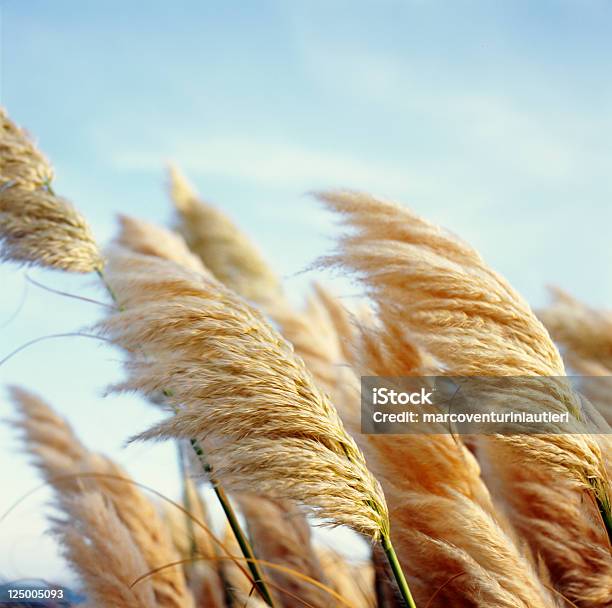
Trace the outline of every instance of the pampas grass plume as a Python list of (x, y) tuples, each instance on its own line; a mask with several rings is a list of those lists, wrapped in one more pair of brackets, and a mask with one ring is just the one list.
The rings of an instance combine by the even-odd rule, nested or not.
[(5, 111), (0, 109), (0, 259), (26, 264), (44, 266), (72, 272), (85, 273), (101, 269), (103, 264), (100, 252), (87, 223), (68, 201), (57, 196), (51, 190), (49, 184), (53, 174), (49, 164), (23, 131), (10, 120)]
[[(109, 254), (108, 278), (124, 310), (111, 316), (101, 327), (101, 331), (117, 344), (133, 354), (128, 367), (129, 378), (117, 388), (150, 394), (167, 387), (171, 392), (168, 401), (178, 414), (143, 434), (141, 438), (170, 437), (202, 439), (212, 467), (220, 481), (236, 491), (257, 492), (278, 499), (289, 499), (306, 505), (331, 524), (345, 524), (375, 539), (388, 531), (387, 511), (381, 490), (369, 472), (353, 440), (345, 431), (335, 410), (327, 398), (314, 384), (302, 361), (295, 356), (291, 348), (264, 320), (257, 312), (216, 281), (189, 272), (167, 261), (139, 255), (115, 247)], [(141, 349), (147, 352), (146, 361), (137, 355)]]
[[(139, 550), (147, 566), (139, 572), (139, 576), (150, 570), (179, 561), (179, 555), (174, 549), (168, 530), (161, 520), (156, 508), (131, 481), (128, 475), (116, 464), (104, 456), (92, 453), (80, 442), (69, 425), (54, 412), (52, 408), (36, 395), (19, 387), (10, 387), (11, 399), (19, 411), (19, 418), (14, 424), (23, 431), (24, 447), (33, 456), (35, 464), (45, 478), (55, 489), (60, 507), (70, 516), (69, 508), (79, 504), (77, 499), (83, 492), (88, 491), (101, 494), (129, 533), (132, 541)], [(180, 567), (175, 566), (160, 570), (150, 578), (159, 605), (165, 608), (188, 608), (194, 604)], [(103, 571), (107, 564), (99, 561), (98, 566)]]
[(280, 293), (280, 284), (278, 279), (266, 263), (258, 249), (237, 227), (228, 217), (219, 210), (200, 199), (186, 179), (176, 167), (171, 166), (169, 172), (171, 197), (177, 211), (178, 221), (177, 228), (187, 243), (190, 249), (199, 256), (205, 266), (223, 283), (246, 299), (261, 303), (277, 298)]

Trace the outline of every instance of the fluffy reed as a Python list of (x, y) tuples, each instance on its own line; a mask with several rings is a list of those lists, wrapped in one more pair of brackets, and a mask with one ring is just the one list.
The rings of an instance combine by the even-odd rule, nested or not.
[[(565, 372), (560, 357), (548, 336), (527, 305), (501, 277), (488, 268), (473, 249), (402, 207), (367, 196), (351, 193), (322, 194), (328, 206), (339, 213), (356, 231), (342, 238), (339, 252), (323, 261), (329, 265), (338, 265), (356, 270), (379, 309), (379, 314), (386, 327), (397, 327), (396, 333), (406, 338), (402, 341), (420, 344), (452, 373), (458, 375), (523, 375), (560, 376)], [(564, 482), (592, 491), (605, 510), (609, 487), (598, 444), (588, 436), (524, 436), (519, 437), (515, 446), (506, 445), (512, 455), (512, 460), (493, 458), (486, 465), (501, 470), (515, 461), (528, 470), (548, 472), (550, 491), (554, 493), (556, 472), (562, 469)], [(470, 542), (482, 536), (460, 517), (455, 517), (456, 532)], [(442, 530), (450, 519), (430, 506), (431, 515), (438, 517), (437, 525)], [(577, 406), (566, 393), (559, 396), (571, 404), (574, 413)], [(389, 463), (401, 461), (400, 455), (389, 453)], [(503, 437), (495, 445), (513, 442), (514, 437)], [(587, 503), (581, 513), (583, 519), (590, 517)], [(400, 474), (406, 480), (406, 472), (396, 471), (389, 476), (394, 479)], [(382, 448), (392, 450), (392, 442)], [(421, 508), (430, 503), (418, 502)], [(543, 548), (534, 543), (537, 552)], [(457, 515), (467, 512), (462, 508)]]
[(117, 239), (118, 244), (136, 252), (172, 261), (186, 269), (205, 274), (210, 274), (198, 257), (190, 251), (183, 239), (175, 233), (149, 222), (124, 215), (119, 215), (120, 230)]
[(185, 479), (185, 497), (183, 506), (191, 517), (186, 517), (184, 513), (169, 505), (164, 509), (163, 517), (179, 557), (184, 561), (183, 567), (188, 584), (194, 595), (196, 606), (204, 608), (226, 608), (225, 586), (220, 571), (219, 551), (211, 536), (200, 525), (196, 525), (192, 518), (211, 529), (210, 518), (196, 486), (190, 479)]
[[(479, 466), (472, 454), (462, 445), (461, 440), (447, 433), (441, 426), (438, 434), (378, 435), (356, 435), (371, 468), (383, 485), (389, 507), (392, 526), (397, 530), (396, 544), (400, 560), (405, 567), (418, 605), (434, 607), (461, 606), (551, 607), (559, 604), (539, 579), (540, 573), (528, 552), (518, 545), (511, 530), (495, 510), (487, 489), (481, 479)], [(423, 375), (434, 373), (430, 357), (403, 336), (397, 326), (382, 325), (362, 331), (358, 372), (367, 375), (394, 376)], [(347, 408), (359, 409), (359, 400), (342, 400)], [(340, 412), (350, 420), (355, 420), (357, 416), (349, 410)]]
[(8, 186), (16, 186), (25, 190), (33, 190), (45, 188), (50, 184), (53, 178), (53, 170), (48, 161), (38, 149), (26, 131), (18, 127), (9, 117), (5, 109), (0, 107), (0, 190)]
[(569, 295), (558, 289), (552, 289), (554, 300), (551, 306), (538, 312), (538, 315), (549, 331), (554, 340), (561, 346), (564, 359), (574, 372), (584, 376), (579, 389), (598, 409), (608, 424), (612, 425), (612, 402), (611, 395), (612, 383), (610, 379), (612, 375), (612, 314), (608, 311), (596, 310), (581, 303)]
[(51, 190), (49, 184), (53, 176), (51, 167), (24, 131), (20, 129), (10, 120), (5, 111), (0, 109), (0, 259), (21, 263), (39, 265), (79, 273), (84, 273), (100, 269), (103, 264), (99, 249), (85, 220), (66, 200), (55, 195)]
[(350, 563), (341, 555), (329, 547), (324, 546), (317, 548), (318, 557), (326, 577), (334, 588), (342, 597), (347, 602), (354, 608), (370, 608), (375, 605), (373, 571), (370, 562)]
[(567, 598), (582, 608), (609, 608), (612, 586), (612, 559), (609, 546), (599, 518), (589, 510), (589, 506), (566, 479), (551, 475), (546, 469), (535, 466), (528, 466), (517, 460), (509, 447), (498, 444), (480, 442), (479, 451), (486, 462), (486, 480), (492, 491), (500, 500), (518, 531), (536, 549), (547, 565), (552, 579)]
[[(388, 331), (362, 331), (360, 338), (361, 344), (356, 348), (356, 328), (346, 310), (322, 288), (317, 287), (303, 314), (280, 305), (275, 312), (283, 333), (293, 345), (296, 353), (302, 357), (318, 385), (330, 393), (363, 448), (381, 480), (387, 484), (386, 492), (398, 500), (391, 503), (395, 510), (399, 553), (405, 564), (420, 605), (426, 605), (435, 591), (446, 584), (435, 605), (444, 605), (451, 600), (456, 605), (555, 606), (547, 590), (539, 583), (537, 573), (528, 557), (515, 548), (513, 540), (493, 518), (493, 507), (479, 476), (479, 469), (472, 456), (449, 435), (395, 438), (391, 436), (359, 436), (359, 390), (346, 367), (346, 362), (351, 361), (365, 373), (396, 375), (432, 372), (433, 361), (412, 344), (402, 339), (400, 330), (393, 325)], [(466, 514), (459, 525), (446, 524), (434, 533), (429, 511), (421, 508), (425, 504), (436, 506), (444, 518), (456, 510)], [(469, 538), (473, 530), (479, 530), (478, 538), (490, 537), (485, 547)], [(447, 585), (448, 580), (463, 570), (466, 574)], [(461, 525), (470, 520), (470, 529), (462, 534)], [(405, 497), (411, 497), (414, 506), (406, 508)], [(412, 558), (415, 554), (427, 556), (423, 561)]]
[(167, 605), (157, 601), (153, 584), (150, 578), (132, 587), (133, 582), (147, 570), (147, 564), (129, 529), (122, 520), (113, 505), (102, 493), (94, 491), (84, 491), (80, 493), (63, 497), (60, 504), (65, 517), (54, 520), (53, 531), (60, 543), (63, 555), (72, 566), (86, 587), (89, 605), (99, 608), (155, 608)]
[[(116, 247), (109, 253), (108, 278), (124, 310), (110, 316), (101, 326), (101, 331), (117, 344), (132, 353), (126, 381), (116, 388), (120, 390), (138, 390), (148, 395), (169, 386), (172, 393), (167, 399), (178, 414), (143, 434), (142, 438), (163, 437), (200, 438), (213, 448), (208, 452), (213, 467), (220, 479), (238, 491), (253, 491), (302, 503), (333, 524), (345, 524), (375, 539), (389, 532), (384, 498), (376, 481), (372, 478), (354, 441), (346, 434), (336, 412), (325, 395), (313, 385), (310, 375), (287, 343), (250, 307), (216, 281), (189, 272), (167, 261), (140, 255)], [(146, 359), (139, 355), (141, 349), (147, 351)]]
[(275, 583), (277, 603), (285, 608), (302, 608), (305, 604), (314, 608), (326, 608), (336, 601), (329, 592), (300, 577), (301, 574), (329, 586), (311, 542), (310, 526), (299, 509), (290, 503), (263, 499), (257, 496), (243, 494), (238, 498), (242, 513), (246, 519), (249, 535), (260, 559), (292, 569), (293, 573), (270, 567), (264, 569), (266, 576)]
[(612, 370), (612, 313), (608, 311), (596, 310), (583, 304), (568, 294), (559, 289), (552, 289), (552, 294), (554, 299), (552, 305), (538, 312), (539, 317), (547, 328), (553, 338), (564, 350), (571, 362), (574, 357), (578, 359), (595, 362), (603, 366), (608, 370)]
[[(130, 535), (131, 540), (141, 553), (146, 565), (137, 575), (141, 576), (148, 571), (179, 561), (179, 555), (174, 549), (170, 536), (155, 507), (131, 481), (128, 475), (117, 465), (106, 457), (92, 453), (80, 442), (68, 424), (61, 418), (39, 397), (18, 387), (12, 387), (11, 397), (19, 412), (19, 419), (14, 423), (23, 432), (24, 446), (33, 457), (34, 463), (48, 483), (54, 487), (60, 504), (78, 505), (78, 500), (70, 502), (73, 497), (78, 497), (85, 491), (96, 492), (104, 496)], [(182, 570), (177, 567), (163, 568), (150, 578), (157, 604), (164, 608), (188, 608), (193, 605), (193, 599), (186, 585)], [(103, 562), (98, 562), (98, 568), (104, 569), (108, 566)]]
[(170, 183), (170, 194), (176, 208), (178, 219), (177, 228), (187, 243), (190, 249), (198, 255), (206, 267), (223, 283), (247, 299), (261, 303), (277, 298), (280, 291), (280, 284), (278, 279), (266, 264), (258, 250), (227, 216), (214, 207), (201, 200), (177, 168), (171, 167), (169, 171)]
[[(287, 501), (273, 501), (250, 494), (237, 496), (247, 521), (251, 538), (258, 549), (258, 557), (264, 560), (282, 564), (325, 584), (322, 571), (310, 541), (309, 524), (303, 513)], [(189, 252), (181, 238), (152, 224), (122, 216), (120, 235), (117, 242), (133, 251), (173, 261), (186, 268), (199, 272), (206, 272), (202, 263)], [(331, 599), (328, 593), (296, 576), (274, 568), (267, 568), (267, 574), (278, 586), (289, 591), (283, 595), (282, 600), (277, 597), (277, 603), (290, 608), (306, 601), (315, 607), (326, 607)], [(321, 320), (327, 315), (322, 300), (327, 296), (319, 286), (309, 303), (307, 314), (293, 314), (282, 298), (273, 299), (274, 293), (270, 294), (269, 307), (278, 312), (277, 318), (284, 320), (290, 327), (297, 326), (294, 337), (299, 333), (305, 343), (312, 340), (313, 333), (309, 331), (309, 323), (316, 317)], [(306, 360), (307, 367), (316, 361), (316, 352), (328, 351), (326, 347), (315, 347), (310, 350), (314, 355), (311, 361)], [(307, 348), (301, 348), (299, 352), (303, 357), (307, 352)], [(331, 336), (332, 331), (317, 334)], [(198, 226), (191, 226), (191, 230), (196, 230)], [(203, 241), (207, 235), (201, 235)]]

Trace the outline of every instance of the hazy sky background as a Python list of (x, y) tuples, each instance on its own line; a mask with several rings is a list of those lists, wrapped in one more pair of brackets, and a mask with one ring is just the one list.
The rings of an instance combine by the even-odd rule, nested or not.
[[(355, 187), (398, 199), (421, 214), (448, 227), (478, 248), (535, 306), (546, 302), (545, 284), (557, 284), (594, 305), (608, 306), (612, 300), (610, 229), (612, 222), (612, 82), (610, 78), (612, 4), (603, 0), (513, 1), (459, 1), (157, 2), (5, 0), (1, 4), (1, 101), (14, 119), (32, 132), (56, 168), (55, 189), (75, 202), (103, 241), (112, 237), (117, 211), (167, 223), (171, 216), (164, 185), (164, 163), (171, 158), (181, 166), (204, 195), (229, 213), (259, 244), (297, 300), (314, 274), (294, 275), (333, 246), (334, 222), (304, 192), (329, 187)], [(137, 479), (171, 495), (175, 490), (175, 460), (172, 446), (122, 446), (125, 439), (157, 419), (158, 413), (136, 398), (100, 397), (106, 384), (121, 377), (118, 352), (83, 337), (37, 343), (0, 367), (0, 384), (19, 383), (41, 392), (70, 420), (86, 444), (115, 456)], [(100, 317), (98, 307), (29, 288), (18, 316), (11, 318), (24, 298), (24, 271), (7, 265), (0, 267), (0, 358), (31, 338), (79, 329)], [(50, 539), (42, 538), (50, 493), (38, 491), (0, 523), (0, 575), (62, 577), (65, 571)], [(39, 482), (10, 431), (0, 428), (0, 512)], [(31, 275), (56, 288), (103, 297), (92, 280), (36, 270)], [(4, 419), (13, 411), (2, 393), (0, 411)], [(337, 283), (336, 292), (349, 297), (356, 289)]]

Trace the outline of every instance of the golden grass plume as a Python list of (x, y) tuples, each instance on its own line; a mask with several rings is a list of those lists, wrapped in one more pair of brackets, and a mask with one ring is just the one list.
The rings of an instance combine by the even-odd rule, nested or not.
[(292, 348), (265, 322), (261, 315), (215, 280), (189, 272), (168, 261), (136, 254), (116, 246), (109, 254), (108, 279), (124, 310), (110, 316), (99, 330), (132, 355), (127, 367), (128, 379), (116, 388), (150, 394), (167, 388), (170, 392), (168, 401), (179, 413), (144, 434), (142, 438), (173, 437), (202, 439), (216, 476), (231, 489), (298, 501), (332, 524), (345, 524), (375, 539), (388, 530), (386, 507), (380, 488), (369, 472), (355, 443), (345, 431), (335, 410), (327, 398), (314, 384), (302, 361), (294, 355)]
[(522, 461), (517, 461), (510, 447), (489, 442), (479, 444), (479, 451), (486, 461), (485, 478), (490, 488), (509, 515), (515, 527), (544, 560), (557, 587), (570, 600), (582, 608), (607, 608), (610, 604), (612, 585), (612, 558), (606, 537), (599, 518), (584, 503), (584, 497), (577, 493), (569, 482), (556, 476), (551, 476), (548, 470), (535, 466), (526, 466)]
[[(56, 491), (59, 505), (78, 506), (78, 497), (85, 491), (101, 494), (113, 509), (141, 554), (147, 567), (137, 574), (142, 575), (148, 571), (178, 561), (179, 557), (173, 546), (167, 529), (153, 504), (118, 465), (104, 456), (90, 452), (78, 439), (71, 428), (52, 408), (36, 395), (19, 387), (12, 387), (10, 391), (12, 400), (20, 413), (14, 425), (22, 431), (25, 449), (33, 456), (34, 463), (45, 479)], [(150, 578), (157, 602), (165, 608), (188, 608), (193, 605), (193, 599), (186, 585), (184, 575), (179, 567), (164, 568)], [(102, 571), (107, 565), (98, 561), (98, 566)]]
[(72, 272), (85, 273), (100, 269), (103, 263), (100, 252), (87, 223), (70, 203), (52, 192), (49, 184), (53, 174), (48, 163), (24, 132), (13, 123), (4, 110), (0, 111), (0, 259), (49, 267)]
[(538, 316), (547, 328), (553, 339), (565, 350), (571, 366), (574, 357), (580, 360), (592, 361), (607, 368), (612, 376), (612, 312), (594, 309), (585, 305), (560, 289), (551, 289), (554, 300), (552, 304), (547, 308), (538, 311)]
[(4, 108), (0, 108), (0, 190), (7, 186), (12, 186), (16, 185), (25, 190), (41, 189), (49, 185), (53, 179), (53, 170), (49, 162), (39, 150), (26, 131), (20, 128), (9, 118), (8, 114)]
[[(238, 501), (247, 520), (251, 540), (257, 547), (259, 558), (286, 566), (321, 582), (323, 574), (311, 544), (309, 525), (303, 513), (288, 501), (274, 501), (252, 495), (237, 495)], [(175, 262), (184, 268), (197, 272), (208, 274), (200, 260), (190, 253), (180, 236), (149, 223), (121, 216), (121, 232), (117, 242), (133, 251)], [(267, 570), (267, 575), (280, 587), (290, 592), (282, 595), (281, 605), (287, 607), (302, 606), (304, 600), (315, 607), (325, 608), (331, 600), (329, 594), (295, 576), (273, 568)], [(185, 556), (189, 555), (188, 537), (184, 518), (171, 509), (168, 514), (173, 523), (174, 537), (178, 543), (182, 538), (180, 552)], [(203, 551), (201, 545), (202, 538), (197, 540), (197, 555), (215, 555), (209, 540), (207, 551)], [(313, 300), (308, 310), (322, 312), (322, 307)], [(300, 324), (301, 334), (306, 336), (306, 327)], [(302, 319), (302, 315), (288, 315), (292, 318)], [(194, 492), (193, 484), (189, 481), (190, 492)], [(288, 313), (289, 308), (283, 305), (282, 309)], [(204, 569), (199, 562), (197, 570)], [(295, 600), (300, 597), (303, 601)]]
[[(342, 192), (321, 195), (326, 204), (340, 215), (355, 231), (342, 237), (338, 253), (322, 261), (328, 265), (336, 265), (356, 271), (377, 306), (379, 315), (386, 327), (396, 328), (394, 339), (405, 337), (400, 343), (413, 342), (436, 359), (441, 372), (457, 375), (502, 376), (562, 376), (565, 370), (560, 356), (541, 323), (506, 281), (488, 267), (471, 247), (398, 205), (356, 193)], [(593, 492), (603, 504), (608, 498), (609, 486), (599, 447), (594, 439), (586, 435), (554, 435), (538, 436), (521, 435), (501, 437), (493, 442), (509, 450), (513, 458), (490, 458), (485, 464), (502, 469), (514, 462), (534, 471), (548, 470), (550, 489), (554, 492), (555, 478)], [(446, 498), (464, 507), (437, 509), (432, 503), (443, 484), (437, 483), (429, 500), (419, 499), (415, 504), (422, 512), (428, 507), (430, 531), (435, 534), (452, 520), (453, 526), (444, 533), (457, 535), (451, 546), (468, 542), (480, 556), (495, 535), (490, 531), (484, 536), (473, 525), (474, 517), (463, 518), (472, 506), (461, 494), (451, 492)], [(548, 386), (568, 410), (579, 416), (581, 410), (573, 395), (552, 381)], [(411, 503), (410, 488), (405, 497), (393, 497), (381, 477), (389, 498), (391, 517), (403, 515)], [(403, 473), (392, 470), (392, 463), (406, 460), (393, 453), (395, 442), (389, 442), (378, 450), (387, 453), (390, 483)], [(587, 521), (592, 515), (588, 500), (580, 514)], [(402, 452), (415, 439), (410, 435), (396, 448)], [(427, 556), (418, 551), (412, 558), (424, 560)], [(402, 512), (395, 512), (393, 504), (402, 504)], [(370, 460), (376, 474), (381, 475), (374, 461)], [(473, 545), (477, 537), (488, 541)], [(402, 477), (408, 484), (409, 470)], [(399, 529), (410, 529), (408, 521)], [(605, 532), (597, 538), (603, 544)], [(445, 470), (436, 466), (429, 469), (437, 471)], [(414, 360), (414, 350), (408, 351)], [(452, 563), (452, 550), (448, 556)]]
[[(237, 499), (246, 521), (250, 539), (257, 551), (257, 558), (292, 569), (297, 573), (328, 585), (318, 558), (311, 544), (310, 526), (300, 510), (290, 503), (283, 501), (267, 500), (257, 496), (242, 494)], [(329, 593), (294, 574), (278, 569), (264, 567), (265, 575), (276, 584), (278, 603), (285, 608), (301, 608), (306, 603), (314, 608), (326, 608), (336, 600)]]
[(120, 231), (117, 239), (117, 243), (136, 252), (172, 261), (181, 266), (193, 271), (208, 274), (208, 271), (197, 256), (190, 251), (185, 242), (178, 234), (149, 222), (122, 214), (119, 217)]
[[(319, 195), (327, 206), (338, 213), (356, 232), (342, 236), (338, 253), (323, 259), (322, 264), (339, 266), (356, 271), (387, 322), (394, 323), (421, 345), (455, 375), (476, 376), (564, 376), (565, 371), (562, 359), (543, 326), (526, 303), (502, 277), (488, 267), (474, 249), (438, 227), (420, 218), (404, 207), (366, 195), (349, 192), (340, 192)], [(600, 501), (609, 503), (609, 484), (597, 442), (585, 433), (580, 435), (523, 436), (517, 439), (520, 450), (528, 450), (531, 456), (539, 455), (541, 463), (562, 471), (582, 488), (593, 491)], [(563, 408), (573, 414), (573, 428), (580, 426), (581, 404), (569, 386), (552, 379), (543, 383)], [(506, 436), (505, 441), (514, 441), (514, 436)]]
[(260, 303), (264, 303), (280, 295), (280, 281), (266, 263), (258, 249), (238, 228), (228, 217), (219, 210), (200, 199), (191, 186), (176, 167), (170, 167), (169, 172), (171, 197), (177, 211), (178, 220), (177, 229), (184, 238), (191, 250), (199, 256), (205, 266), (222, 282), (244, 298)]
[(161, 608), (166, 605), (157, 601), (152, 580), (147, 579), (134, 586), (131, 585), (149, 568), (130, 531), (120, 517), (112, 503), (100, 492), (90, 490), (64, 497), (60, 503), (64, 516), (54, 521), (53, 531), (60, 543), (63, 554), (84, 584), (90, 605), (100, 608)]

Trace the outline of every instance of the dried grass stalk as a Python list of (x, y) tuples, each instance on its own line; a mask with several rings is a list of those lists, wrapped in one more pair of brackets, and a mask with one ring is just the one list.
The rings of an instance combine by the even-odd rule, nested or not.
[(53, 170), (48, 161), (38, 149), (26, 131), (18, 127), (9, 117), (5, 109), (0, 107), (0, 190), (4, 190), (6, 186), (16, 186), (25, 190), (34, 190), (41, 189), (49, 185), (53, 179)]
[(149, 222), (124, 215), (119, 215), (120, 229), (117, 243), (135, 252), (172, 261), (185, 268), (193, 271), (208, 274), (208, 270), (204, 266), (199, 258), (191, 252), (182, 238), (175, 233)]
[[(545, 330), (524, 302), (501, 277), (488, 268), (473, 249), (440, 229), (415, 216), (405, 208), (364, 195), (349, 193), (321, 195), (325, 202), (355, 228), (355, 232), (342, 238), (339, 253), (326, 259), (323, 263), (347, 267), (357, 271), (378, 307), (381, 320), (394, 334), (391, 342), (402, 344), (414, 342), (422, 346), (454, 375), (522, 375), (559, 376), (565, 373), (561, 359)], [(423, 541), (431, 534), (433, 541), (442, 529), (449, 542), (446, 553), (444, 572), (465, 571), (458, 548), (476, 556), (468, 572), (472, 577), (485, 575), (482, 569), (499, 568), (512, 575), (491, 580), (491, 592), (503, 581), (528, 606), (535, 601), (528, 596), (537, 588), (535, 575), (529, 577), (534, 584), (515, 586), (521, 571), (505, 567), (502, 562), (510, 556), (512, 545), (507, 541), (485, 558), (484, 554), (491, 549), (490, 538), (504, 539), (495, 529), (496, 523), (474, 515), (474, 503), (452, 478), (452, 469), (463, 470), (459, 463), (450, 470), (439, 465), (450, 462), (445, 451), (438, 451), (428, 468), (429, 497), (416, 497), (413, 490), (423, 481), (414, 479), (416, 486), (399, 488), (393, 497), (394, 481), (401, 473), (392, 464), (407, 461), (400, 455), (417, 440), (412, 434), (400, 443), (388, 442), (378, 447), (377, 452), (383, 455), (390, 489), (383, 483), (388, 494), (391, 516), (401, 518), (412, 510), (429, 515), (423, 523)], [(586, 436), (524, 436), (501, 438), (495, 443), (511, 451), (512, 458), (492, 458), (486, 463), (501, 470), (513, 461), (538, 474), (548, 470), (551, 493), (562, 469), (562, 481), (592, 489), (601, 502), (607, 500), (608, 484), (599, 448), (594, 439)], [(422, 542), (421, 550), (407, 557), (421, 560), (421, 572), (433, 544)], [(559, 397), (573, 414), (580, 411), (572, 396), (560, 389)], [(581, 514), (583, 520), (591, 517), (587, 501)], [(462, 585), (463, 575), (444, 588)], [(406, 521), (399, 529), (408, 530), (414, 522)], [(419, 452), (413, 456), (427, 463), (427, 458)], [(408, 349), (408, 358), (414, 360), (415, 351)], [(516, 600), (508, 596), (508, 605), (517, 605)], [(376, 462), (371, 463), (380, 477)], [(474, 521), (485, 526), (479, 530)]]
[[(507, 523), (496, 511), (488, 492), (480, 477), (480, 469), (472, 453), (464, 447), (460, 439), (448, 434), (442, 425), (438, 434), (380, 435), (358, 435), (357, 440), (373, 470), (382, 483), (388, 502), (398, 555), (409, 576), (409, 582), (418, 604), (432, 607), (459, 606), (550, 607), (558, 604), (539, 579), (539, 571), (528, 552), (519, 545)], [(430, 357), (401, 335), (398, 326), (383, 326), (362, 331), (363, 346), (359, 372), (368, 375), (393, 376), (425, 375), (432, 372)], [(359, 409), (359, 400), (354, 400), (352, 408)]]
[[(212, 448), (207, 453), (214, 471), (222, 482), (237, 491), (258, 493), (279, 499), (289, 499), (305, 505), (333, 525), (345, 524), (375, 539), (389, 530), (385, 504), (380, 488), (369, 472), (355, 443), (345, 432), (335, 410), (327, 398), (314, 384), (302, 361), (295, 356), (290, 346), (250, 307), (216, 281), (189, 272), (169, 262), (135, 254), (117, 247), (109, 255), (108, 277), (121, 305), (130, 305), (125, 311), (113, 314), (100, 329), (117, 344), (132, 353), (128, 380), (116, 388), (152, 394), (166, 386), (173, 392), (167, 400), (179, 413), (144, 434), (143, 438), (164, 437), (197, 438)], [(143, 349), (147, 358), (138, 355)]]
[(374, 587), (374, 577), (371, 563), (366, 562), (350, 563), (341, 555), (329, 547), (322, 546), (317, 549), (318, 556), (322, 567), (333, 588), (354, 608), (371, 608), (375, 606)]
[[(487, 266), (473, 249), (439, 228), (419, 218), (403, 207), (365, 195), (342, 192), (320, 195), (326, 204), (341, 215), (345, 222), (355, 228), (355, 233), (342, 237), (339, 253), (323, 260), (323, 264), (347, 267), (357, 272), (374, 300), (384, 312), (384, 321), (395, 324), (405, 330), (456, 375), (499, 376), (564, 376), (565, 370), (561, 358), (545, 329), (525, 302), (505, 280)], [(597, 442), (585, 432), (581, 435), (524, 436), (517, 439), (519, 450), (529, 449), (529, 455), (540, 454), (540, 464), (560, 470), (582, 488), (593, 492), (598, 501), (609, 509), (609, 484)], [(577, 428), (581, 415), (581, 405), (569, 388), (551, 381), (548, 387), (558, 402), (575, 417)], [(503, 440), (516, 441), (512, 435)]]
[(178, 214), (178, 230), (185, 239), (190, 249), (199, 256), (205, 266), (223, 283), (245, 298), (263, 304), (280, 296), (280, 284), (278, 279), (263, 259), (258, 249), (237, 227), (227, 216), (217, 209), (201, 200), (176, 167), (170, 167), (170, 193)]
[(43, 190), (23, 190), (16, 187), (0, 191), (0, 259), (21, 263), (44, 266), (72, 272), (85, 273), (102, 268), (100, 253), (87, 224), (83, 218), (68, 201)]
[(227, 556), (225, 556), (221, 564), (222, 573), (228, 589), (230, 597), (230, 604), (231, 608), (264, 608), (268, 605), (260, 600), (256, 593), (252, 584), (244, 573), (244, 561), (241, 556), (241, 552), (235, 536), (229, 525), (226, 527), (223, 544), (227, 551)]
[(479, 448), (484, 459), (493, 465), (487, 465), (486, 481), (503, 504), (515, 526), (543, 558), (556, 585), (567, 598), (582, 608), (609, 608), (612, 586), (612, 557), (600, 520), (567, 480), (552, 476), (547, 470), (533, 466), (526, 467), (523, 462), (517, 462), (511, 448), (499, 444), (483, 443)]
[(78, 494), (62, 497), (61, 508), (65, 514), (64, 518), (55, 520), (52, 530), (60, 541), (63, 555), (84, 583), (90, 605), (100, 608), (154, 608), (168, 605), (157, 601), (152, 580), (147, 579), (132, 587), (133, 582), (147, 571), (147, 564), (130, 531), (120, 517), (112, 503), (97, 491), (84, 491)]
[[(179, 560), (168, 532), (155, 507), (131, 481), (128, 475), (115, 463), (102, 455), (91, 453), (78, 439), (68, 424), (53, 411), (51, 407), (34, 394), (17, 387), (11, 387), (11, 396), (21, 416), (14, 424), (23, 431), (24, 446), (34, 458), (34, 463), (47, 481), (56, 490), (60, 504), (80, 495), (85, 491), (99, 492), (110, 503), (144, 558), (147, 567), (140, 571), (139, 575)], [(150, 578), (158, 605), (170, 608), (187, 608), (193, 605), (193, 599), (187, 587), (182, 570), (178, 566), (162, 569)], [(97, 567), (105, 569), (105, 562), (99, 562)]]
[[(238, 497), (238, 501), (247, 523), (250, 538), (260, 559), (292, 569), (298, 574), (305, 575), (328, 586), (318, 558), (311, 545), (310, 527), (302, 512), (293, 505), (285, 501), (275, 501), (263, 499), (257, 496), (243, 494)], [(286, 608), (302, 608), (305, 604), (314, 608), (326, 608), (336, 601), (332, 595), (317, 586), (294, 575), (275, 568), (264, 567), (265, 576), (275, 583), (277, 590), (277, 604)]]
[(0, 109), (0, 120), (2, 124), (0, 131), (0, 259), (49, 267), (73, 272), (84, 273), (100, 269), (103, 264), (101, 255), (87, 223), (68, 201), (54, 195), (48, 186), (53, 174), (49, 164), (23, 131), (14, 125), (4, 110)]
[[(202, 526), (198, 525), (190, 518), (186, 518), (185, 514), (168, 505), (164, 510), (164, 521), (170, 532), (173, 543), (181, 559), (186, 561), (183, 566), (188, 584), (194, 595), (196, 606), (204, 608), (225, 608), (226, 604), (224, 585), (220, 572), (217, 548), (211, 536)], [(211, 530), (212, 528), (208, 513), (195, 485), (190, 479), (185, 479), (186, 500), (183, 506), (193, 518)]]
[(547, 328), (554, 340), (565, 350), (565, 354), (571, 358), (575, 357), (580, 360), (592, 361), (605, 367), (612, 375), (612, 313), (608, 311), (596, 310), (583, 304), (568, 294), (559, 289), (552, 289), (554, 300), (551, 306), (538, 312), (538, 316)]

